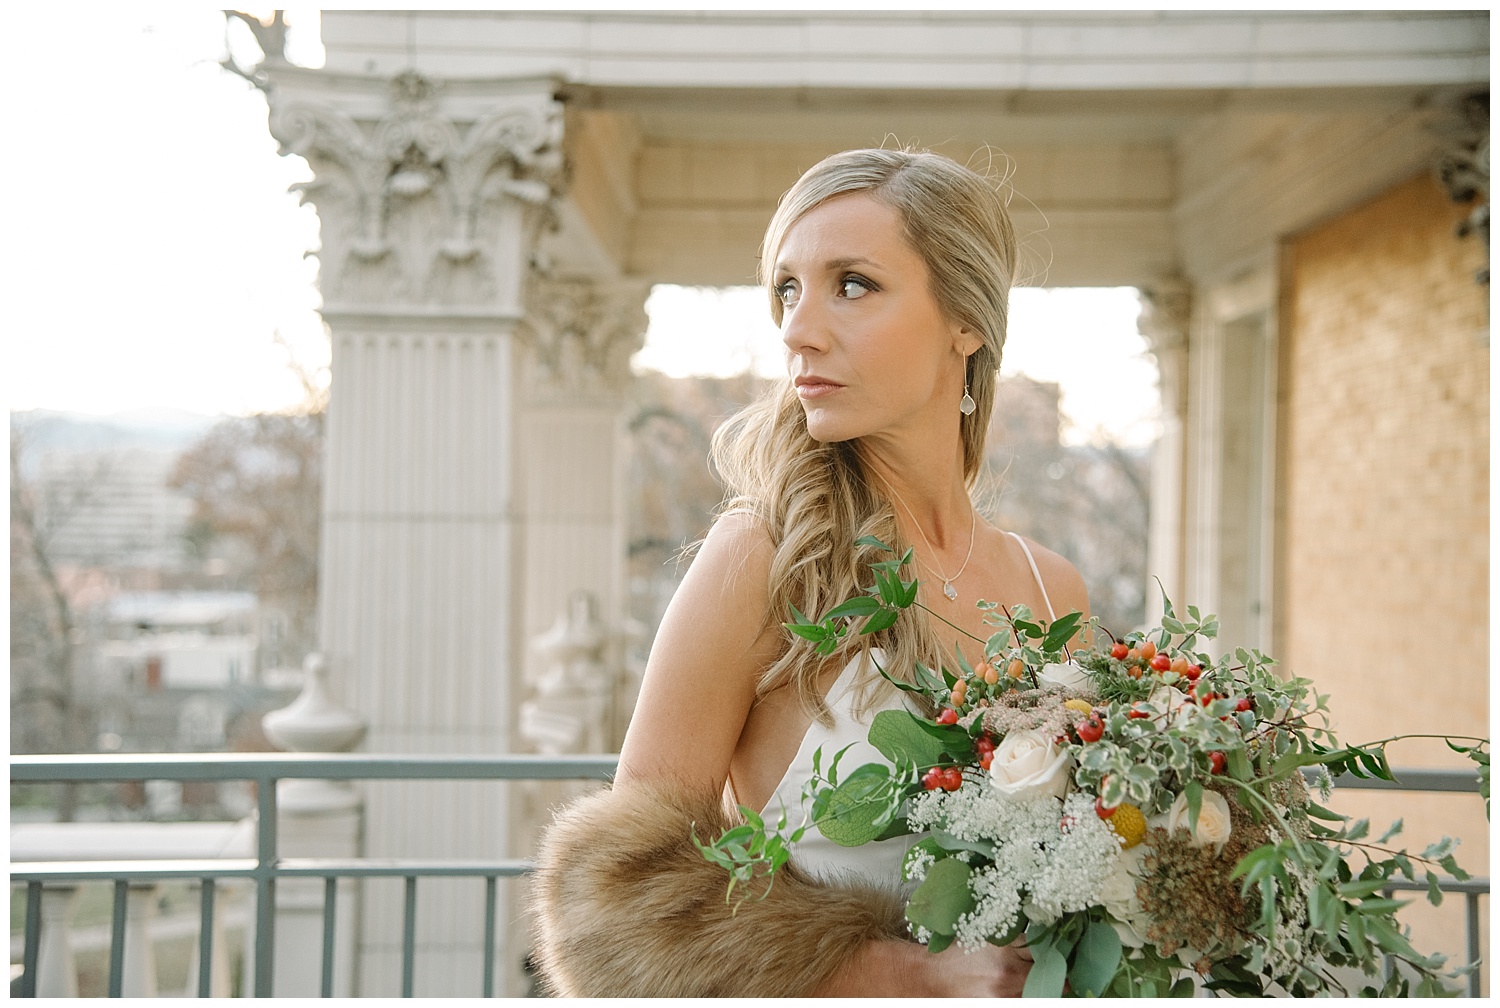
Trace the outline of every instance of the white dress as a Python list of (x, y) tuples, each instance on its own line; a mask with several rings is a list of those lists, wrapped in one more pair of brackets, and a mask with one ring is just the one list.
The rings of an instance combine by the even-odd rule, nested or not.
[[(791, 826), (802, 822), (802, 788), (813, 776), (813, 754), (821, 748), (821, 764), (825, 777), (834, 755), (846, 746), (850, 747), (839, 762), (840, 778), (867, 762), (889, 762), (866, 739), (873, 716), (885, 709), (916, 709), (906, 702), (905, 694), (893, 689), (887, 702), (858, 717), (854, 710), (860, 661), (857, 657), (844, 667), (825, 698), (834, 718), (832, 726), (825, 726), (815, 720), (810, 724), (798, 750), (761, 814), (772, 824), (785, 808)], [(888, 885), (899, 884), (904, 855), (923, 836), (907, 835), (851, 848), (836, 845), (811, 825), (802, 839), (792, 848), (792, 860), (804, 871), (826, 881), (848, 878)], [(1050, 620), (1057, 619), (1029, 546), (1018, 534), (1010, 532), (1024, 552), (1048, 610)], [(872, 649), (871, 656), (884, 664), (884, 655), (879, 649)]]

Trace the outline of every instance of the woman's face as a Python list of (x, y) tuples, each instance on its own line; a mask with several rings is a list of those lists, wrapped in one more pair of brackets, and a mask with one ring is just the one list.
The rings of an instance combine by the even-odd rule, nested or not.
[(827, 443), (877, 435), (925, 434), (958, 429), (959, 403), (963, 393), (965, 355), (978, 348), (980, 339), (945, 318), (931, 291), (927, 266), (903, 236), (899, 212), (877, 199), (860, 193), (831, 198), (810, 210), (789, 229), (779, 249), (773, 282), (783, 306), (782, 332), (789, 366), (813, 439)]

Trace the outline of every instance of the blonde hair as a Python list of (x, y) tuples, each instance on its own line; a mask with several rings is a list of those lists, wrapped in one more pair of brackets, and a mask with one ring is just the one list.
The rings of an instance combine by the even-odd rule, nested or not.
[[(977, 408), (961, 421), (964, 477), (971, 490), (981, 465), (1007, 323), (1008, 296), (1015, 272), (1016, 239), (998, 184), (944, 156), (925, 151), (866, 149), (835, 154), (809, 169), (782, 198), (766, 232), (761, 251), (760, 278), (769, 293), (772, 318), (780, 325), (783, 307), (774, 290), (774, 265), (787, 232), (811, 209), (834, 197), (862, 192), (892, 207), (901, 217), (904, 238), (926, 264), (933, 296), (946, 317), (981, 337), (982, 344), (968, 359), (968, 385)], [(874, 581), (868, 563), (893, 558), (855, 540), (870, 534), (904, 553), (890, 501), (865, 479), (857, 441), (819, 443), (811, 435), (790, 379), (777, 382), (715, 433), (711, 456), (727, 490), (723, 511), (751, 511), (767, 526), (774, 548), (769, 579), (770, 620), (788, 621), (792, 605), (813, 619)], [(933, 631), (921, 620), (903, 620), (895, 627), (863, 638), (852, 633), (831, 656), (818, 657), (809, 643), (795, 637), (757, 683), (757, 697), (789, 684), (816, 718), (827, 724), (830, 716), (817, 682), (824, 668), (866, 656), (872, 646), (885, 650), (887, 672), (908, 678), (917, 660), (934, 668), (948, 658)], [(867, 662), (862, 666), (861, 708), (873, 702), (882, 684)]]

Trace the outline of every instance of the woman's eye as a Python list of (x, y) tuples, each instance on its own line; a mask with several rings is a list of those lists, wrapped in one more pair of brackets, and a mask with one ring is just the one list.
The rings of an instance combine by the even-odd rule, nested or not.
[(797, 297), (797, 288), (794, 282), (787, 281), (773, 287), (773, 293), (784, 307), (790, 307), (796, 303)]
[(872, 286), (862, 278), (855, 276), (850, 276), (842, 279), (839, 284), (839, 290), (840, 296), (849, 299), (859, 298), (871, 290)]

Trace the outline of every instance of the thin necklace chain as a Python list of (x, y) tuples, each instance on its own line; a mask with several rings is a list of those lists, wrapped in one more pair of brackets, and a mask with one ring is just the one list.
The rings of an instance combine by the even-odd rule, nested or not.
[[(943, 594), (951, 601), (957, 601), (957, 591), (952, 582), (961, 576), (971, 558), (976, 536), (977, 520), (977, 513), (971, 504), (971, 530), (968, 551), (959, 570), (951, 579), (930, 560), (925, 563), (944, 581)], [(900, 495), (887, 482), (886, 486), (911, 519), (922, 540), (935, 557), (937, 552), (925, 535), (919, 523)]]

